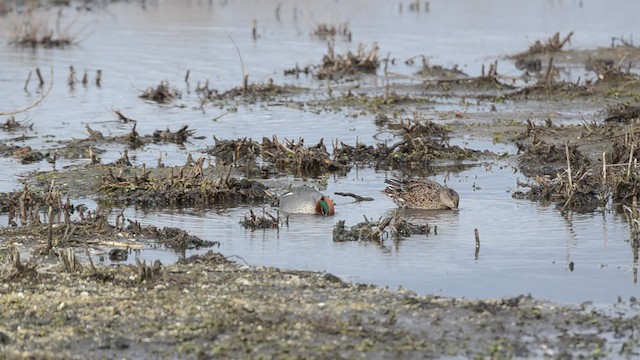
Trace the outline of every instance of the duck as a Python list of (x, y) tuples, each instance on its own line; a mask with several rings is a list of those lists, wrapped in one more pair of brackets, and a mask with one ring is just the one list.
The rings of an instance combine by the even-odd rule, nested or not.
[(459, 203), (459, 196), (456, 191), (447, 187), (441, 185), (435, 181), (428, 179), (385, 179), (385, 183), (390, 185), (385, 189), (385, 193), (401, 208), (439, 210), (444, 210), (446, 209), (457, 210)]
[(293, 189), (281, 196), (279, 203), (279, 210), (286, 213), (305, 214), (314, 214), (327, 216), (331, 216), (335, 214), (334, 204), (330, 197), (321, 193), (315, 189), (305, 185)]

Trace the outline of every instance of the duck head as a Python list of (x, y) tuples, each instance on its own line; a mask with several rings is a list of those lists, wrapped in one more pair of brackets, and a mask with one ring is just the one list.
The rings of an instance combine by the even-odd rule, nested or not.
[(332, 216), (335, 213), (333, 201), (328, 197), (330, 196), (323, 195), (318, 201), (316, 205), (316, 213), (319, 214), (327, 216), (328, 215)]
[(459, 196), (458, 194), (455, 190), (447, 188), (440, 191), (440, 199), (443, 204), (449, 208), (454, 210), (458, 209), (459, 201)]

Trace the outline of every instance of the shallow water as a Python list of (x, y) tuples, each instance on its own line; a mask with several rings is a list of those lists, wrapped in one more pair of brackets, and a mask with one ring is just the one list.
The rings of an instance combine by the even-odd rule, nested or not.
[[(75, 26), (84, 39), (79, 46), (63, 49), (21, 49), (10, 46), (6, 37), (0, 43), (0, 95), (3, 112), (20, 108), (38, 99), (40, 92), (33, 77), (26, 92), (22, 91), (28, 72), (39, 66), (48, 82), (50, 67), (54, 74), (54, 88), (42, 104), (16, 118), (33, 124), (33, 130), (23, 133), (34, 139), (11, 142), (36, 148), (55, 147), (55, 141), (87, 137), (85, 123), (106, 134), (126, 134), (132, 125), (120, 124), (110, 110), (117, 109), (136, 121), (140, 135), (169, 127), (174, 130), (187, 123), (204, 140), (194, 140), (183, 148), (170, 145), (152, 145), (129, 153), (133, 163), (153, 165), (160, 153), (166, 165), (183, 164), (189, 152), (197, 155), (213, 143), (213, 135), (220, 139), (271, 136), (293, 139), (303, 137), (308, 145), (323, 139), (372, 144), (378, 132), (371, 115), (354, 116), (352, 111), (313, 113), (277, 104), (240, 106), (237, 112), (210, 106), (200, 110), (194, 87), (208, 79), (211, 87), (222, 90), (240, 85), (242, 75), (237, 52), (229, 36), (236, 42), (251, 81), (264, 81), (271, 76), (276, 84), (289, 83), (313, 88), (310, 96), (327, 93), (325, 83), (282, 76), (283, 69), (320, 63), (327, 43), (309, 36), (314, 22), (349, 22), (354, 42), (336, 41), (336, 53), (355, 48), (360, 41), (377, 41), (381, 52), (399, 60), (388, 70), (408, 77), (419, 69), (403, 64), (406, 59), (423, 54), (434, 64), (450, 66), (457, 64), (470, 75), (479, 75), (481, 66), (505, 55), (525, 50), (536, 39), (575, 30), (571, 45), (579, 49), (610, 45), (611, 36), (638, 34), (640, 26), (635, 17), (639, 6), (634, 1), (620, 0), (606, 3), (582, 1), (457, 1), (430, 1), (429, 11), (409, 12), (409, 2), (382, 1), (359, 1), (228, 1), (157, 1), (145, 7), (119, 2), (80, 16)], [(510, 198), (519, 176), (508, 163), (499, 162), (479, 165), (458, 173), (439, 174), (433, 178), (446, 182), (462, 195), (459, 212), (414, 212), (405, 214), (410, 220), (438, 226), (438, 235), (410, 237), (396, 246), (390, 239), (381, 246), (364, 243), (333, 243), (331, 234), (334, 224), (343, 218), (350, 227), (366, 218), (375, 219), (391, 214), (397, 208), (382, 192), (385, 177), (400, 175), (365, 169), (354, 170), (345, 177), (331, 176), (324, 192), (346, 191), (373, 197), (375, 201), (358, 203), (336, 196), (336, 217), (293, 216), (288, 227), (275, 231), (247, 231), (238, 224), (251, 207), (149, 212), (129, 208), (125, 216), (158, 226), (177, 226), (205, 239), (221, 241), (220, 252), (251, 264), (326, 271), (347, 279), (395, 287), (402, 286), (423, 293), (481, 298), (527, 294), (563, 302), (593, 301), (604, 304), (638, 294), (627, 223), (616, 213), (564, 214), (555, 208)], [(145, 102), (138, 98), (141, 90), (156, 84), (165, 79), (182, 91), (181, 108)], [(0, 192), (19, 188), (19, 177), (34, 169), (52, 169), (49, 163), (19, 165), (14, 158), (1, 158)], [(472, 148), (514, 153), (513, 147), (465, 137), (451, 141)], [(458, 99), (448, 99), (421, 107), (424, 117), (439, 120), (436, 111), (457, 110)], [(80, 76), (87, 69), (91, 84), (70, 89), (67, 84), (68, 66), (73, 65)], [(164, 262), (176, 261), (177, 253), (150, 248), (140, 255), (146, 259), (160, 258)], [(573, 118), (587, 110), (561, 105), (556, 109), (560, 118)], [(105, 163), (119, 158), (123, 149), (111, 146), (101, 158)], [(384, 81), (363, 80), (361, 88), (381, 91)], [(519, 74), (508, 61), (500, 61), (500, 74)], [(251, 40), (251, 21), (257, 19), (259, 40)], [(0, 141), (21, 136), (22, 132), (0, 132)], [(508, 103), (498, 108), (507, 112), (527, 111)], [(481, 248), (476, 260), (474, 231), (480, 232)], [(103, 71), (102, 87), (92, 84), (98, 69)], [(572, 69), (572, 77), (585, 76), (584, 69)], [(466, 108), (473, 123), (473, 111), (486, 111), (474, 106)], [(67, 9), (66, 22), (74, 18), (73, 11)], [(186, 71), (190, 70), (190, 84), (183, 82)], [(277, 3), (281, 3), (279, 21), (276, 16)], [(87, 162), (82, 160), (58, 165)]]

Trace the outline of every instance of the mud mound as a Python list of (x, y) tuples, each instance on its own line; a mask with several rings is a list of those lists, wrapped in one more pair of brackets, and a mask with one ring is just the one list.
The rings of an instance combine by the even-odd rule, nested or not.
[(591, 165), (589, 159), (578, 150), (578, 145), (567, 145), (563, 147), (540, 140), (529, 144), (521, 142), (517, 143), (519, 155), (518, 158), (520, 169), (525, 176), (532, 177), (539, 175), (555, 176), (560, 171), (566, 170), (568, 160), (573, 168), (578, 168)]
[(278, 212), (276, 216), (264, 211), (262, 215), (257, 215), (250, 209), (250, 214), (245, 216), (243, 220), (239, 223), (244, 227), (252, 230), (261, 229), (278, 229), (282, 223)]
[(227, 173), (216, 178), (204, 177), (204, 158), (200, 158), (195, 163), (169, 169), (163, 173), (148, 171), (144, 168), (133, 170), (126, 174), (121, 169), (117, 174), (110, 170), (101, 179), (98, 184), (100, 193), (107, 196), (112, 201), (155, 207), (168, 206), (192, 206), (196, 205), (205, 206), (216, 203), (231, 201), (262, 201), (265, 196), (265, 186), (255, 180), (239, 179), (230, 176), (230, 167)]
[(156, 86), (147, 88), (139, 97), (143, 99), (163, 104), (169, 103), (175, 99), (180, 98), (181, 94), (179, 90), (170, 86), (168, 82), (163, 81)]
[(555, 177), (545, 176), (536, 176), (535, 179), (527, 183), (517, 182), (518, 188), (529, 188), (528, 192), (517, 191), (512, 194), (512, 197), (518, 199), (526, 199), (544, 202), (550, 202), (557, 203), (563, 211), (569, 209), (579, 212), (591, 212), (606, 204), (607, 196), (606, 190), (602, 186), (601, 179), (593, 174), (584, 167), (570, 175), (568, 172), (558, 173)]
[(396, 242), (413, 235), (427, 235), (431, 234), (431, 227), (428, 225), (418, 225), (410, 223), (402, 219), (397, 215), (387, 217), (378, 221), (369, 221), (368, 219), (349, 228), (345, 227), (345, 220), (338, 221), (333, 230), (333, 242), (358, 241), (366, 241), (381, 244), (390, 237)]
[(359, 44), (357, 51), (353, 54), (350, 50), (346, 55), (336, 55), (334, 51), (333, 44), (329, 44), (329, 48), (328, 53), (324, 56), (319, 70), (314, 75), (319, 79), (338, 79), (348, 75), (363, 74), (375, 74), (380, 62), (377, 56), (379, 48), (375, 41), (368, 51), (364, 43)]
[(386, 144), (366, 145), (359, 143), (353, 146), (341, 142), (339, 147), (334, 150), (334, 158), (344, 164), (365, 163), (380, 167), (400, 168), (405, 167), (411, 168), (422, 167), (438, 160), (459, 160), (472, 159), (480, 155), (490, 155), (487, 153), (448, 144), (448, 130), (443, 126), (430, 121), (422, 122), (404, 122), (400, 124), (387, 124), (388, 128), (393, 130), (403, 139), (390, 146)]
[(247, 103), (251, 103), (273, 99), (280, 97), (286, 97), (298, 94), (308, 90), (301, 87), (290, 85), (276, 85), (271, 78), (265, 83), (248, 83), (248, 77), (244, 77), (244, 82), (242, 86), (235, 87), (223, 92), (208, 87), (210, 83), (206, 82), (202, 85), (198, 84), (196, 88), (196, 92), (202, 100), (203, 103), (207, 101), (220, 101), (235, 100)]
[(26, 187), (23, 191), (3, 198), (8, 202), (6, 209), (8, 214), (10, 227), (0, 228), (0, 239), (21, 239), (21, 243), (29, 245), (35, 255), (54, 256), (62, 257), (61, 250), (67, 248), (81, 248), (85, 250), (89, 246), (111, 246), (129, 248), (142, 248), (140, 240), (146, 240), (163, 245), (170, 249), (179, 250), (216, 245), (216, 242), (202, 240), (180, 229), (167, 227), (159, 229), (152, 225), (142, 227), (138, 222), (125, 219), (122, 214), (115, 218), (115, 226), (108, 223), (109, 212), (98, 209), (91, 211), (81, 204), (75, 206), (67, 199), (64, 203), (59, 191), (55, 188), (40, 192), (33, 192)]
[(555, 52), (561, 51), (565, 44), (569, 43), (574, 31), (570, 31), (566, 36), (561, 39), (559, 34), (561, 33), (557, 32), (552, 36), (545, 40), (537, 40), (530, 46), (528, 50), (510, 56), (510, 58), (518, 59), (540, 54), (554, 53)]
[(605, 111), (606, 115), (605, 122), (619, 122), (627, 124), (631, 122), (636, 121), (640, 119), (640, 106), (623, 103), (618, 103), (611, 105), (607, 106)]
[(263, 137), (262, 144), (247, 138), (232, 140), (219, 140), (214, 138), (216, 142), (214, 147), (209, 153), (213, 155), (224, 164), (230, 164), (237, 163), (245, 165), (254, 166), (260, 161), (262, 162), (262, 170), (269, 172), (285, 172), (295, 174), (305, 174), (313, 176), (318, 176), (325, 173), (337, 171), (346, 172), (350, 168), (331, 159), (322, 138), (316, 145), (304, 146), (304, 139), (300, 138), (297, 142), (290, 140), (281, 141), (274, 135), (272, 138)]

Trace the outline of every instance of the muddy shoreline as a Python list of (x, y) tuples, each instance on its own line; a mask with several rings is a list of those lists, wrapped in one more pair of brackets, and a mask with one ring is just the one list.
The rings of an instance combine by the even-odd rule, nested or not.
[[(4, 266), (0, 300), (3, 322), (0, 326), (0, 344), (4, 358), (63, 359), (94, 357), (105, 358), (252, 358), (260, 356), (298, 358), (364, 358), (497, 357), (541, 357), (570, 358), (583, 355), (588, 358), (638, 356), (637, 316), (609, 315), (585, 306), (579, 307), (561, 306), (523, 296), (513, 298), (479, 301), (418, 295), (408, 290), (391, 290), (368, 285), (345, 282), (329, 274), (236, 265), (214, 252), (169, 266), (86, 266), (80, 272), (66, 273), (56, 266), (26, 265), (29, 269), (20, 275)], [(638, 303), (620, 303), (637, 312)]]

